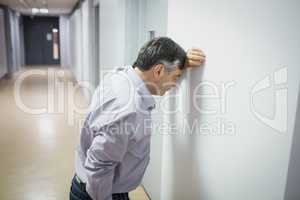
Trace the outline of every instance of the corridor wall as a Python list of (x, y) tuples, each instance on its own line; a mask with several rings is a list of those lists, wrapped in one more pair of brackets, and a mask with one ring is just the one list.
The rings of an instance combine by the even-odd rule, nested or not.
[(94, 54), (93, 56), (94, 40), (93, 35), (94, 29), (93, 25), (94, 19), (93, 5), (93, 1), (91, 0), (87, 0), (82, 3), (81, 9), (82, 11), (82, 49), (83, 47), (82, 56), (82, 64), (83, 62), (82, 69), (83, 67), (82, 74), (83, 72), (82, 77), (83, 80), (92, 84), (94, 83), (93, 66)]
[(82, 81), (83, 74), (82, 73), (82, 65), (83, 67), (82, 58), (82, 16), (81, 9), (77, 9), (72, 15), (70, 18), (70, 50), (71, 50), (70, 54), (71, 60), (70, 64), (70, 68), (77, 80), (78, 81)]
[(93, 52), (95, 43), (94, 36), (94, 6), (99, 5), (99, 21), (100, 31), (99, 35), (100, 43), (100, 48), (99, 55), (94, 56), (99, 56), (100, 64), (99, 68), (103, 69), (109, 69), (115, 66), (125, 65), (125, 2), (120, 0), (106, 0), (98, 1), (88, 0), (81, 3), (81, 4), (69, 18), (70, 28), (70, 66), (78, 81), (88, 81), (93, 83), (93, 67), (94, 63)]
[(8, 73), (11, 74), (21, 69), (21, 68), (25, 63), (24, 39), (23, 28), (23, 24), (21, 14), (9, 8), (6, 8), (6, 12), (7, 32), (7, 37), (8, 69)]
[(63, 15), (59, 17), (59, 22), (60, 40), (60, 54), (61, 66), (64, 67), (70, 67), (71, 60), (70, 59), (70, 23), (69, 16), (65, 15)]
[(179, 108), (177, 114), (169, 115), (168, 122), (177, 126), (164, 137), (163, 144), (162, 180), (161, 199), (166, 200), (178, 200), (182, 199), (197, 200), (235, 200), (239, 199), (278, 200), (284, 199), (291, 145), (296, 121), (297, 96), (299, 89), (300, 70), (299, 66), (300, 40), (299, 2), (291, 0), (260, 1), (256, 0), (252, 1), (238, 0), (234, 1), (174, 0), (168, 0), (168, 26), (167, 34), (186, 48), (197, 47), (202, 48), (208, 57), (204, 67), (187, 71), (178, 91), (178, 98), (171, 102), (171, 110)]
[(104, 70), (105, 69), (110, 69), (116, 66), (121, 66), (125, 64), (125, 5), (126, 1), (114, 0), (103, 0), (99, 1), (100, 11), (100, 53), (100, 69)]
[(0, 10), (0, 78), (2, 78), (7, 72), (8, 65), (7, 62), (7, 54), (6, 35), (5, 18), (4, 11), (1, 7)]
[(10, 75), (19, 70), (25, 63), (24, 58), (24, 49), (23, 26), (20, 14), (16, 12), (7, 7), (3, 6), (4, 7), (0, 7), (1, 17), (1, 34), (0, 38), (1, 52), (1, 66), (0, 75), (2, 76), (6, 73)]
[[(150, 158), (150, 162), (145, 174), (143, 181), (143, 185), (145, 189), (152, 199), (160, 199), (162, 185), (162, 164), (164, 161), (162, 157), (163, 131), (162, 129), (164, 121), (164, 110), (166, 110), (165, 99), (159, 96), (155, 96), (156, 104), (156, 108), (151, 112), (152, 118), (152, 129)], [(154, 33), (154, 37), (166, 36), (167, 32), (167, 20), (168, 0), (144, 0), (138, 2), (140, 3), (139, 8), (142, 14), (139, 18), (140, 18), (140, 27), (139, 31), (140, 35), (140, 39), (139, 48), (147, 41), (150, 39), (150, 32)]]

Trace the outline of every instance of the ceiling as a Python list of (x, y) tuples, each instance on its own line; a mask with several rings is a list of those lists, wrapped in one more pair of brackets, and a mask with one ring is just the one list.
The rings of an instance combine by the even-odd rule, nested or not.
[(66, 14), (70, 13), (72, 9), (78, 0), (0, 0), (0, 4), (8, 6), (13, 9), (23, 14), (32, 14), (32, 8), (48, 8), (49, 12), (48, 15), (57, 15)]

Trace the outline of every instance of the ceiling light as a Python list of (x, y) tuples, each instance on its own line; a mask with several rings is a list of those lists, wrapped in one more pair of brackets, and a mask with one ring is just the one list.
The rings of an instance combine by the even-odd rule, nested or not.
[(50, 11), (46, 8), (42, 8), (38, 10), (40, 11), (38, 12), (45, 14), (46, 14)]
[(39, 9), (37, 8), (32, 8), (32, 13), (35, 14), (39, 12)]

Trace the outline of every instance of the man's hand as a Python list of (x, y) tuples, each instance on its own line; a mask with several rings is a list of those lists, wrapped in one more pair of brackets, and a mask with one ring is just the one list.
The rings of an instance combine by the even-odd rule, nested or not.
[(204, 53), (201, 49), (196, 48), (192, 48), (187, 51), (187, 57), (185, 63), (185, 68), (188, 68), (195, 67), (199, 66), (205, 62), (206, 55)]

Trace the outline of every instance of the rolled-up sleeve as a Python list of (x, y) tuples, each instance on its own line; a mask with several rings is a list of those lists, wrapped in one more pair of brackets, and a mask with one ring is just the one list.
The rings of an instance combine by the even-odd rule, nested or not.
[(87, 191), (94, 200), (112, 200), (112, 188), (114, 173), (115, 168), (119, 162), (121, 162), (127, 150), (128, 143), (130, 138), (130, 130), (126, 127), (134, 122), (134, 112), (128, 115), (119, 119), (112, 124), (104, 126), (96, 132), (91, 145), (87, 152), (85, 163), (84, 165), (87, 176), (87, 185), (86, 187)]

